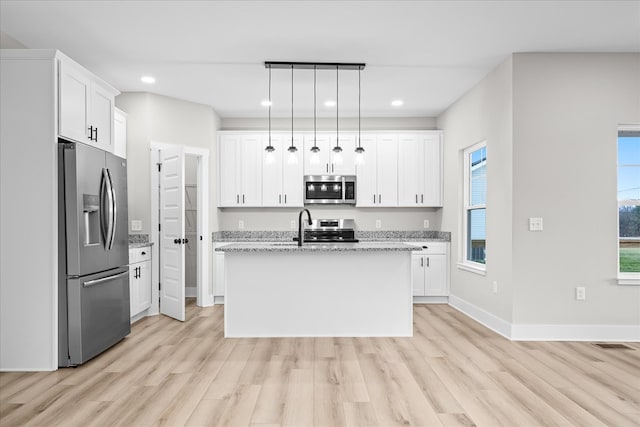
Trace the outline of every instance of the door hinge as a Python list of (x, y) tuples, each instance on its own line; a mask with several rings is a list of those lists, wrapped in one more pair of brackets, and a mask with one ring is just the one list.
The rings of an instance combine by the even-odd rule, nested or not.
[(158, 171), (159, 172), (161, 171), (161, 167), (162, 163), (157, 163)]
[(158, 227), (158, 231), (161, 231), (161, 225), (159, 222)]
[(161, 284), (159, 281), (158, 289), (161, 290)]

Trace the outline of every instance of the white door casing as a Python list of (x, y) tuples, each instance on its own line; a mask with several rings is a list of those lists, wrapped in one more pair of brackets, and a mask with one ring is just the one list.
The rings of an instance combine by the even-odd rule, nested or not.
[(185, 298), (184, 277), (185, 263), (184, 259), (185, 246), (182, 242), (185, 237), (184, 228), (184, 156), (182, 148), (163, 148), (160, 152), (161, 169), (160, 174), (160, 228), (161, 240), (160, 245), (161, 251), (160, 260), (161, 264), (160, 269), (160, 312), (166, 315), (181, 321), (185, 321)]

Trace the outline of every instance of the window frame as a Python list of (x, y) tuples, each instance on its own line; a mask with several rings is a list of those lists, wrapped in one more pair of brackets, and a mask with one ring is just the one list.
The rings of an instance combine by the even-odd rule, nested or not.
[[(616, 248), (617, 253), (616, 262), (617, 279), (618, 285), (635, 285), (640, 286), (640, 272), (620, 272), (620, 227), (619, 204), (618, 197), (616, 197), (616, 243), (617, 241)], [(633, 133), (640, 132), (640, 124), (629, 124), (627, 125), (621, 125), (618, 127), (618, 131), (616, 135), (616, 194), (618, 194), (619, 176), (620, 165), (618, 161), (619, 157), (619, 146), (618, 146), (620, 134), (626, 132), (631, 132)], [(625, 166), (635, 166), (633, 165), (622, 165)]]
[[(468, 249), (468, 237), (469, 229), (468, 219), (470, 210), (485, 209), (485, 237), (486, 235), (486, 210), (487, 208), (486, 199), (484, 204), (471, 205), (471, 199), (470, 195), (471, 189), (471, 171), (470, 154), (484, 147), (487, 152), (487, 141), (483, 140), (462, 150), (463, 162), (463, 199), (461, 205), (460, 237), (458, 263), (457, 265), (459, 269), (469, 271), (481, 275), (486, 275), (487, 261), (485, 257), (485, 263), (479, 263), (467, 259)], [(485, 254), (487, 243), (485, 239)]]

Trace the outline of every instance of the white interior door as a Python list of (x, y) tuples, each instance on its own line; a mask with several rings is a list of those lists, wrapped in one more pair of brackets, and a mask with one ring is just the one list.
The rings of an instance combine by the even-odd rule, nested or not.
[(160, 312), (166, 315), (181, 321), (185, 321), (185, 259), (184, 206), (184, 154), (182, 148), (163, 148), (160, 152), (161, 169), (160, 174), (160, 233), (161, 237), (160, 274)]

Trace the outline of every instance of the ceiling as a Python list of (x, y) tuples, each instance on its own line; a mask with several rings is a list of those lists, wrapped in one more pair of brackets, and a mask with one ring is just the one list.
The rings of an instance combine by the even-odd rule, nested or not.
[[(362, 62), (368, 64), (361, 74), (361, 110), (364, 117), (436, 117), (513, 52), (640, 52), (640, 1), (106, 1), (8, 1), (0, 0), (0, 30), (29, 48), (54, 48), (59, 49), (122, 91), (147, 91), (209, 105), (222, 117), (265, 117), (268, 110), (259, 103), (268, 98), (268, 74), (263, 61)], [(313, 70), (295, 70), (294, 75), (294, 115), (309, 117), (313, 115)], [(358, 115), (358, 71), (340, 71), (339, 76), (339, 113), (341, 117)], [(291, 70), (272, 70), (273, 116), (291, 115)], [(324, 101), (336, 98), (336, 71), (317, 71), (317, 116), (336, 116), (335, 107), (325, 108)], [(139, 80), (142, 75), (154, 75), (157, 83), (148, 86)], [(389, 104), (396, 99), (404, 100), (404, 106), (394, 108)]]

